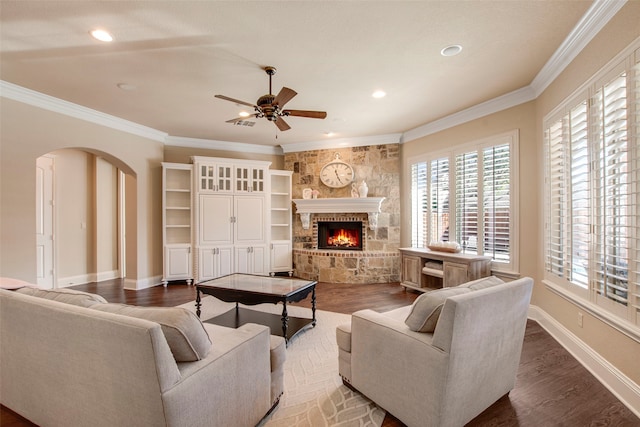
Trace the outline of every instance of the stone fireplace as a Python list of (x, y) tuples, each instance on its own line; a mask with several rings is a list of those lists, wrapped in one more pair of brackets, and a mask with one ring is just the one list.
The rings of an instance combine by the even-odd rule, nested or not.
[[(293, 252), (294, 274), (302, 278), (334, 283), (391, 283), (400, 281), (400, 258), (398, 250), (400, 241), (400, 164), (398, 143), (346, 148), (285, 153), (285, 169), (293, 171), (292, 182), (294, 202), (293, 235)], [(323, 165), (335, 159), (336, 152), (344, 160), (353, 166), (357, 182), (365, 180), (369, 188), (368, 198), (351, 198), (351, 186), (340, 188), (329, 188), (320, 182), (319, 173)], [(362, 250), (338, 248), (325, 248), (319, 241), (318, 226), (325, 222), (360, 223)], [(304, 188), (319, 190), (318, 199), (302, 199)]]

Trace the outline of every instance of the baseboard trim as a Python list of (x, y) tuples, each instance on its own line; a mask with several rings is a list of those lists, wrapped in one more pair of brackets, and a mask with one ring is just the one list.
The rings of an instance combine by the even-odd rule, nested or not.
[(97, 275), (94, 273), (88, 273), (90, 274), (85, 274), (60, 278), (57, 281), (56, 288), (63, 288), (78, 285), (89, 283), (97, 281)]
[(530, 305), (528, 317), (539, 324), (592, 374), (627, 407), (640, 419), (640, 386), (634, 382), (585, 343), (575, 335), (538, 306)]
[(119, 270), (113, 270), (109, 271), (97, 272), (97, 282), (102, 281), (115, 279), (120, 277), (120, 275)]
[(123, 288), (127, 290), (140, 290), (162, 285), (162, 276), (158, 275), (159, 276), (154, 276), (143, 279), (131, 279), (125, 278)]

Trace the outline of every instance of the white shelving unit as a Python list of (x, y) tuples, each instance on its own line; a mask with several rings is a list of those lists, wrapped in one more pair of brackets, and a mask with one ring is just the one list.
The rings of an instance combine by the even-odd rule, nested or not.
[(286, 272), (293, 275), (292, 258), (292, 171), (270, 170), (270, 266), (269, 273), (272, 275), (279, 272)]
[(163, 174), (163, 198), (162, 202), (163, 216), (163, 252), (164, 256), (163, 271), (163, 282), (165, 286), (172, 280), (185, 280), (190, 284), (193, 278), (192, 269), (192, 207), (192, 165), (184, 164), (168, 163), (164, 162), (162, 166)]

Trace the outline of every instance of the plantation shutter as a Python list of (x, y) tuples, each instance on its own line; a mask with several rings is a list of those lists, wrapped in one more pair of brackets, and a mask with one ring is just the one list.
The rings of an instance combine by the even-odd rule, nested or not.
[(427, 219), (428, 215), (427, 180), (427, 162), (420, 162), (411, 165), (411, 192), (412, 232), (411, 237), (412, 247), (419, 248), (423, 248), (427, 246)]
[(569, 210), (571, 214), (570, 222), (571, 226), (570, 250), (570, 281), (586, 289), (588, 285), (589, 255), (591, 226), (590, 211), (591, 207), (590, 198), (590, 166), (589, 147), (587, 135), (588, 123), (587, 102), (584, 101), (572, 109), (569, 114), (568, 133), (570, 141), (571, 161), (570, 173), (571, 191), (571, 206)]
[(430, 232), (430, 241), (449, 241), (449, 161), (446, 157), (430, 161), (430, 180), (429, 184), (430, 188), (429, 195), (430, 193)]
[(592, 100), (593, 112), (595, 171), (594, 187), (596, 205), (594, 222), (595, 228), (594, 279), (596, 295), (626, 306), (628, 302), (630, 249), (631, 241), (635, 238), (633, 225), (635, 218), (631, 217), (634, 210), (632, 203), (631, 155), (627, 134), (627, 106), (626, 73), (622, 73), (598, 90)]
[(634, 66), (632, 67), (631, 92), (632, 106), (631, 111), (635, 112), (633, 120), (633, 133), (634, 138), (631, 143), (632, 151), (635, 154), (630, 175), (631, 179), (630, 187), (632, 196), (632, 203), (631, 216), (635, 221), (631, 226), (629, 231), (630, 249), (630, 261), (629, 288), (632, 294), (631, 303), (631, 311), (630, 316), (638, 326), (640, 323), (640, 49), (638, 49), (635, 54)]
[(559, 277), (564, 277), (564, 226), (566, 211), (566, 188), (564, 175), (565, 163), (565, 148), (563, 134), (563, 119), (559, 119), (546, 129), (547, 150), (546, 155), (547, 165), (546, 200), (547, 204), (546, 245), (546, 270)]
[(605, 70), (585, 88), (584, 94), (566, 102), (545, 121), (545, 277), (550, 284), (562, 287), (594, 303), (605, 313), (611, 313), (640, 327), (640, 50), (636, 48), (635, 52)]
[(457, 155), (455, 175), (456, 183), (456, 238), (462, 247), (462, 252), (467, 253), (478, 254), (478, 195), (478, 154), (476, 151)]
[(483, 254), (492, 256), (495, 261), (509, 262), (510, 252), (510, 177), (511, 173), (510, 160), (510, 144), (504, 144), (485, 148), (483, 153)]

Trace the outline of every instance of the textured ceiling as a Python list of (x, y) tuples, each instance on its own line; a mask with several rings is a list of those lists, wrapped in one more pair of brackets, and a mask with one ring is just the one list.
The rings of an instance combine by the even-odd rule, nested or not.
[[(401, 133), (529, 85), (590, 7), (592, 1), (253, 1), (2, 1), (0, 8), (1, 26), (0, 79), (177, 136), (275, 146), (328, 139), (326, 132), (335, 132), (334, 138), (350, 138)], [(261, 68), (268, 65), (278, 68), (273, 80), (274, 94), (284, 85), (299, 92), (286, 108), (328, 111), (326, 120), (291, 117), (286, 119), (292, 129), (281, 133), (267, 119), (257, 119), (254, 127), (235, 126), (224, 121), (238, 116), (242, 106), (213, 97), (216, 93), (253, 103), (268, 90), (268, 77)], [(96, 41), (87, 34), (92, 28), (107, 28), (116, 40), (108, 44)], [(441, 49), (451, 44), (463, 45), (461, 54), (447, 58), (440, 55)], [(371, 93), (380, 88), (389, 94), (383, 99), (373, 99)], [(129, 92), (118, 88), (120, 82), (137, 87)]]

